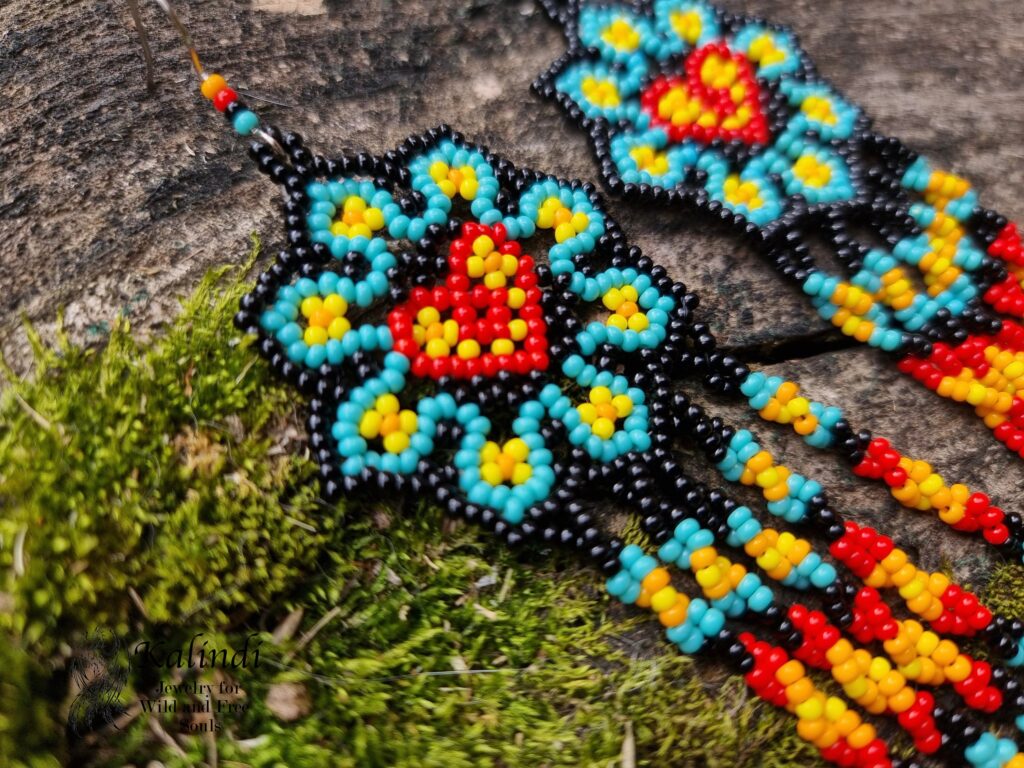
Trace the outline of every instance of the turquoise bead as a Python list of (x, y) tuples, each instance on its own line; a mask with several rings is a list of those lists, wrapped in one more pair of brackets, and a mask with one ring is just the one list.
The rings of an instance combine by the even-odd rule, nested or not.
[(244, 109), (237, 112), (232, 121), (233, 127), (236, 133), (242, 136), (248, 136), (259, 126), (259, 119), (257, 115), (250, 110)]

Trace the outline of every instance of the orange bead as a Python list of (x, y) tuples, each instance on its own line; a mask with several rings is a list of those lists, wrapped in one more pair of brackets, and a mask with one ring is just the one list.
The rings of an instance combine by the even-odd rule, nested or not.
[(909, 709), (914, 705), (916, 698), (913, 688), (905, 686), (900, 690), (889, 698), (888, 705), (893, 712), (898, 714)]
[(954, 683), (963, 681), (970, 674), (972, 667), (970, 660), (962, 654), (957, 656), (956, 660), (951, 664), (945, 667), (943, 671), (946, 677)]
[(858, 714), (852, 710), (848, 709), (839, 716), (834, 725), (840, 735), (844, 737), (848, 735), (861, 724), (861, 720)]
[(779, 667), (775, 674), (776, 678), (781, 685), (787, 686), (806, 676), (803, 664), (797, 660), (791, 659)]
[(691, 554), (690, 563), (691, 570), (695, 572), (714, 564), (718, 556), (717, 551), (712, 547), (702, 547)]
[(212, 101), (220, 91), (228, 86), (224, 78), (218, 74), (214, 74), (205, 78), (201, 85), (201, 92), (204, 97)]
[(875, 738), (876, 734), (874, 727), (868, 723), (862, 723), (847, 736), (847, 741), (852, 748), (859, 749), (866, 747)]
[(671, 579), (669, 572), (664, 567), (656, 567), (645, 577), (641, 583), (642, 589), (653, 595), (670, 583)]
[(659, 620), (664, 627), (673, 627), (678, 625), (686, 619), (688, 608), (688, 599), (684, 596), (680, 594), (680, 598), (673, 607), (659, 614)]
[(880, 693), (888, 698), (894, 696), (902, 690), (906, 688), (905, 678), (898, 671), (889, 671), (878, 683)]
[(646, 608), (650, 607), (652, 594), (642, 588), (640, 594), (635, 602), (637, 606), (642, 608)]
[(785, 688), (788, 700), (792, 704), (797, 705), (801, 704), (809, 698), (814, 692), (815, 688), (813, 683), (810, 678), (803, 677)]
[(931, 659), (940, 667), (944, 667), (952, 663), (956, 658), (959, 651), (957, 645), (953, 642), (947, 639), (942, 639), (931, 655)]
[(757, 474), (769, 468), (773, 465), (773, 458), (767, 451), (761, 450), (747, 461), (746, 467), (754, 473)]
[(801, 739), (809, 742), (813, 742), (820, 738), (828, 726), (827, 722), (823, 719), (814, 720), (808, 720), (800, 719), (797, 723), (797, 732)]

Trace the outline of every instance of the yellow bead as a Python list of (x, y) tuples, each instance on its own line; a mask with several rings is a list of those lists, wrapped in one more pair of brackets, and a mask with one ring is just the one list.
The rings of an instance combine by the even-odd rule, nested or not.
[(424, 327), (428, 327), (440, 321), (440, 312), (434, 307), (429, 306), (421, 308), (417, 314), (417, 322)]
[[(899, 589), (900, 595), (906, 600), (910, 600), (919, 596), (924, 592), (927, 580), (919, 578), (914, 578)], [(921, 576), (920, 572), (916, 572), (915, 576)], [(894, 574), (894, 584), (895, 582), (895, 577), (899, 574)]]
[(321, 298), (317, 296), (308, 296), (301, 302), (300, 309), (304, 317), (308, 318), (318, 311), (323, 308), (323, 302)]
[(508, 254), (503, 254), (501, 257), (499, 270), (508, 277), (511, 277), (515, 275), (518, 268), (518, 261), (515, 256)]
[(459, 194), (466, 200), (471, 200), (476, 197), (478, 190), (478, 181), (475, 179), (465, 179), (459, 186)]
[(508, 296), (507, 303), (510, 308), (515, 309), (521, 308), (525, 302), (525, 292), (522, 288), (514, 287), (508, 290)]
[(572, 238), (577, 234), (571, 223), (565, 222), (556, 226), (555, 234), (555, 238), (558, 243), (562, 243)]
[(670, 586), (666, 586), (652, 595), (651, 603), (651, 607), (656, 613), (660, 613), (673, 607), (676, 603), (677, 595), (677, 591)]
[(516, 341), (520, 341), (526, 338), (528, 331), (528, 327), (526, 321), (518, 318), (509, 322), (508, 326), (511, 338)]
[(522, 462), (527, 460), (530, 449), (526, 442), (521, 438), (516, 437), (507, 441), (502, 448), (502, 452), (510, 455), (518, 462)]
[(435, 338), (428, 341), (425, 347), (425, 351), (428, 357), (433, 358), (437, 358), (444, 357), (450, 354), (450, 347), (442, 338)]
[(719, 583), (722, 579), (722, 574), (716, 565), (711, 565), (697, 571), (695, 575), (698, 583), (705, 588), (713, 587)]
[(480, 235), (474, 240), (472, 248), (475, 255), (482, 258), (487, 256), (494, 251), (495, 245), (493, 240), (487, 235)]
[(491, 352), (496, 355), (512, 355), (515, 351), (515, 347), (514, 342), (510, 339), (496, 339), (491, 345)]
[(435, 182), (440, 182), (448, 177), (449, 167), (445, 162), (438, 160), (431, 164), (428, 170), (428, 173)]
[(532, 474), (532, 469), (529, 464), (523, 463), (519, 463), (514, 466), (511, 480), (514, 485), (520, 485), (528, 481)]
[(615, 312), (624, 302), (626, 300), (621, 291), (616, 288), (612, 288), (602, 296), (602, 302), (609, 311)]
[(480, 469), (482, 479), (490, 485), (495, 486), (502, 484), (504, 478), (500, 468), (496, 463), (491, 462), (483, 464)]
[(851, 698), (856, 700), (863, 696), (869, 689), (869, 681), (863, 677), (856, 677), (844, 685), (844, 692)]
[(348, 320), (343, 317), (337, 317), (328, 325), (327, 334), (331, 339), (340, 339), (350, 330), (351, 326)]
[(507, 282), (506, 275), (499, 271), (486, 273), (483, 282), (486, 287), (491, 290), (495, 290), (504, 287)]
[(212, 74), (205, 78), (201, 85), (201, 92), (204, 97), (211, 100), (222, 90), (228, 86), (225, 80), (220, 74)]
[(757, 562), (760, 567), (766, 571), (770, 571), (778, 567), (782, 561), (782, 558), (778, 551), (773, 548), (765, 551), (761, 556), (757, 558)]
[(611, 314), (605, 323), (609, 326), (617, 328), (622, 331), (629, 329), (629, 322), (622, 314)]
[(380, 432), (380, 428), (383, 418), (379, 411), (375, 410), (367, 410), (360, 420), (359, 427), (360, 435), (365, 439), (372, 439), (378, 436)]
[(650, 322), (646, 314), (639, 312), (629, 317), (627, 324), (629, 329), (639, 333), (640, 332), (649, 328), (650, 326)]
[(308, 346), (327, 344), (328, 336), (327, 330), (319, 326), (310, 326), (305, 329), (304, 334), (304, 341)]
[(587, 402), (580, 405), (577, 409), (583, 422), (587, 424), (592, 425), (596, 420), (598, 418), (597, 409), (592, 403)]
[(343, 297), (336, 293), (331, 293), (323, 299), (323, 308), (337, 317), (346, 314), (348, 307), (348, 303)]
[(483, 276), (485, 268), (484, 264), (484, 260), (482, 257), (474, 255), (467, 258), (466, 264), (467, 274), (470, 278), (479, 278)]
[(474, 339), (466, 339), (458, 343), (457, 350), (458, 356), (463, 359), (471, 359), (479, 357), (481, 353), (480, 344)]
[(833, 696), (826, 698), (824, 713), (825, 717), (830, 721), (835, 722), (847, 711), (847, 706), (843, 700)]
[(795, 708), (795, 714), (800, 718), (806, 720), (818, 720), (823, 716), (824, 706), (821, 700), (817, 698), (810, 698)]
[(592, 431), (595, 435), (603, 440), (607, 440), (611, 439), (615, 432), (615, 426), (613, 421), (607, 418), (601, 417), (595, 420), (591, 427)]
[(409, 435), (400, 431), (396, 431), (384, 437), (383, 443), (386, 451), (393, 454), (400, 454), (409, 447), (410, 441)]
[(408, 434), (414, 433), (418, 427), (418, 416), (414, 411), (406, 409), (401, 411), (399, 414), (399, 428), (404, 432)]
[(381, 229), (384, 225), (384, 219), (382, 211), (377, 208), (369, 208), (364, 214), (364, 221), (369, 228), (374, 231)]

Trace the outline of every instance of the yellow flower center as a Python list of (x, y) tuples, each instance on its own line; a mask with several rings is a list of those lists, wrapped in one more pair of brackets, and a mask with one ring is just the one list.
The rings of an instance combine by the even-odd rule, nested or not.
[(502, 446), (493, 441), (488, 441), (481, 450), (480, 457), (480, 470), (482, 479), (493, 486), (505, 484), (519, 485), (526, 482), (532, 475), (532, 469), (527, 462), (529, 454), (529, 446), (520, 438), (514, 438), (509, 440)]
[(835, 125), (838, 119), (833, 109), (832, 102), (827, 98), (812, 95), (807, 97), (801, 104), (801, 110), (810, 118), (824, 124), (831, 125)]
[(630, 151), (630, 155), (641, 171), (649, 172), (653, 175), (662, 175), (668, 172), (669, 168), (668, 156), (666, 152), (658, 152), (651, 146), (639, 146), (634, 148)]
[(359, 424), (360, 435), (367, 440), (380, 439), (386, 452), (398, 455), (409, 448), (411, 435), (415, 433), (418, 427), (418, 418), (414, 411), (400, 408), (398, 398), (392, 394), (384, 394), (377, 398), (373, 407), (364, 413)]
[(700, 74), (701, 81), (705, 86), (718, 90), (723, 90), (731, 87), (736, 84), (739, 76), (739, 70), (737, 62), (731, 58), (726, 58), (714, 53), (707, 56), (701, 65)]
[(443, 161), (434, 161), (429, 170), (429, 174), (448, 198), (453, 198), (457, 193), (465, 200), (475, 199), (478, 189), (478, 182), (474, 168), (467, 165), (456, 168), (451, 167)]
[(419, 310), (413, 328), (413, 339), (425, 352), (431, 358), (445, 357), (451, 354), (451, 349), (459, 345), (459, 324), (453, 319), (442, 320), (439, 310), (431, 305)]
[(591, 426), (592, 432), (599, 437), (606, 440), (611, 438), (616, 430), (617, 421), (626, 418), (632, 413), (633, 407), (632, 401), (628, 396), (623, 394), (613, 396), (609, 387), (599, 386), (590, 390), (588, 401), (576, 407), (583, 422)]
[(781, 49), (777, 47), (774, 40), (770, 34), (762, 34), (751, 42), (747, 52), (748, 58), (761, 66), (765, 66), (781, 62), (786, 59), (786, 53)]
[(616, 85), (613, 81), (605, 79), (598, 79), (590, 75), (581, 82), (581, 91), (586, 99), (600, 108), (613, 108), (618, 106), (622, 101)]
[(699, 38), (703, 28), (703, 22), (700, 14), (696, 11), (691, 10), (687, 12), (677, 11), (673, 12), (670, 16), (670, 22), (673, 28), (680, 38), (691, 44), (695, 44)]
[(338, 293), (332, 293), (325, 297), (311, 296), (303, 299), (300, 308), (302, 315), (307, 319), (308, 325), (304, 332), (304, 340), (307, 345), (326, 344), (329, 339), (340, 339), (351, 329), (351, 324), (345, 316), (349, 305)]
[(580, 212), (574, 213), (562, 203), (558, 197), (548, 197), (538, 210), (537, 226), (542, 229), (555, 229), (555, 239), (560, 244), (586, 230), (590, 222), (587, 214)]
[(357, 195), (349, 195), (342, 204), (341, 216), (335, 219), (331, 227), (332, 234), (352, 238), (359, 236), (368, 238), (372, 237), (373, 233), (383, 228), (384, 224), (383, 212), (377, 207), (369, 207), (364, 199)]
[(829, 183), (832, 173), (831, 168), (827, 163), (819, 161), (814, 155), (803, 155), (794, 164), (792, 169), (795, 176), (805, 185), (816, 188), (823, 187)]
[(726, 179), (723, 186), (723, 190), (726, 201), (733, 206), (744, 205), (751, 210), (755, 210), (763, 206), (763, 200), (760, 195), (760, 189), (756, 182), (750, 181), (742, 181), (738, 174), (731, 174)]
[(504, 254), (497, 250), (491, 237), (487, 235), (480, 235), (474, 240), (472, 248), (474, 254), (468, 258), (466, 263), (467, 273), (470, 278), (478, 279), (482, 278), (486, 287), (492, 290), (505, 287), (515, 275), (518, 268), (518, 259), (512, 254)]
[(615, 327), (623, 331), (628, 330), (639, 332), (648, 328), (650, 323), (645, 313), (641, 311), (638, 302), (639, 296), (635, 286), (627, 285), (620, 288), (612, 288), (602, 296), (602, 303), (611, 313), (606, 322), (607, 326)]
[(629, 22), (620, 18), (614, 21), (603, 30), (602, 39), (617, 50), (631, 52), (638, 48), (640, 41), (640, 34)]

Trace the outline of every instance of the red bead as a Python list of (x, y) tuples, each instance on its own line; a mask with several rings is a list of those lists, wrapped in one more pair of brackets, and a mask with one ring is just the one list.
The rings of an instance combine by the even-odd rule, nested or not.
[(230, 104), (237, 100), (237, 93), (231, 88), (226, 86), (222, 89), (214, 96), (213, 103), (216, 110), (220, 112), (224, 112)]

